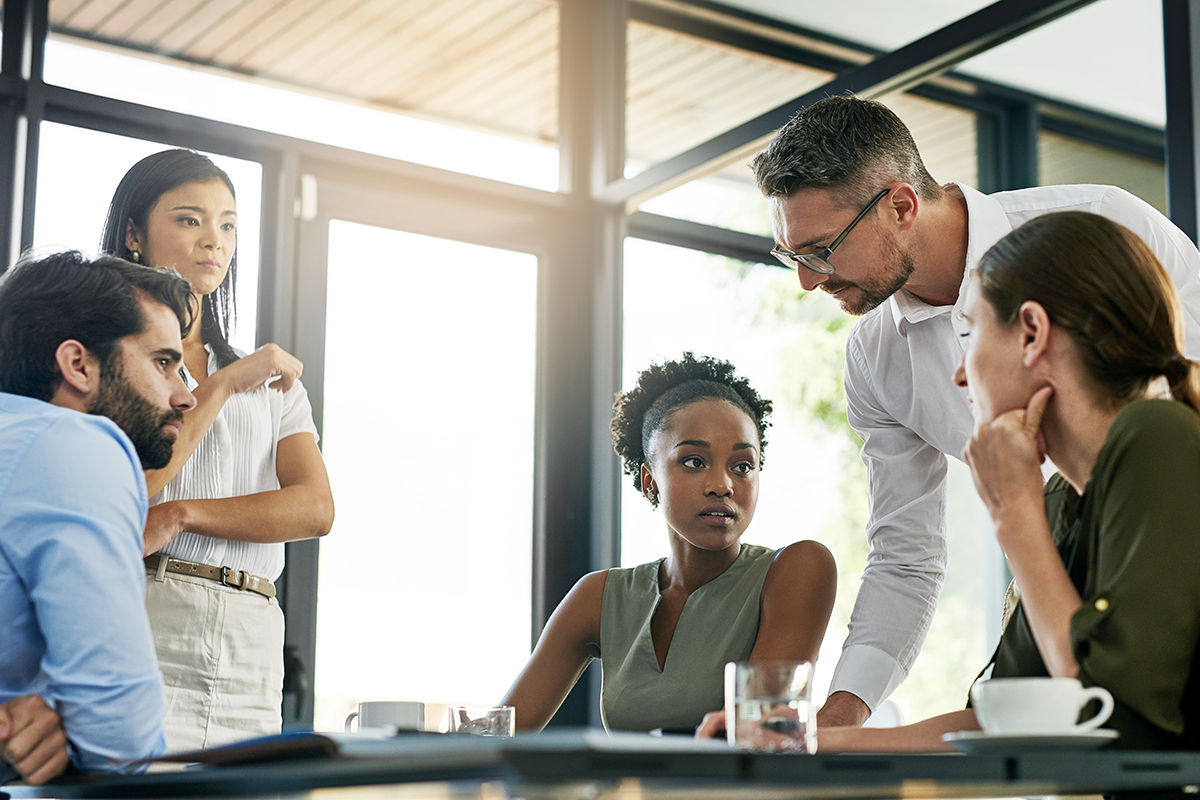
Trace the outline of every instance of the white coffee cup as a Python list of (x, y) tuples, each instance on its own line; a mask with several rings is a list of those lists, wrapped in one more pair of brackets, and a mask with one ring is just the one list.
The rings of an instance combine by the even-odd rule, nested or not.
[[(1113, 697), (1107, 690), (1099, 686), (1084, 688), (1076, 678), (1004, 678), (978, 681), (971, 688), (972, 703), (983, 731), (990, 735), (1018, 736), (1027, 735), (1072, 735), (1094, 730), (1107, 721), (1113, 710)], [(1092, 699), (1102, 703), (1099, 712), (1081, 723), (1078, 716)]]
[(359, 732), (371, 729), (424, 730), (424, 703), (407, 701), (370, 701), (360, 703), (356, 711), (347, 716), (345, 723), (345, 731), (352, 732), (352, 723), (357, 717)]

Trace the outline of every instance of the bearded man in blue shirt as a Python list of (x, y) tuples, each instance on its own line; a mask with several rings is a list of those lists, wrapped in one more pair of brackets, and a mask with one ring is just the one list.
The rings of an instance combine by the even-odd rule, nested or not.
[(72, 766), (86, 772), (118, 772), (138, 768), (139, 761), (160, 754), (165, 747), (163, 690), (144, 604), (143, 532), (148, 502), (143, 470), (166, 466), (185, 411), (196, 404), (180, 376), (181, 338), (193, 320), (190, 286), (174, 272), (154, 270), (107, 256), (91, 262), (75, 251), (19, 263), (0, 282), (0, 620), (0, 751), (7, 769), (30, 783), (42, 783)]

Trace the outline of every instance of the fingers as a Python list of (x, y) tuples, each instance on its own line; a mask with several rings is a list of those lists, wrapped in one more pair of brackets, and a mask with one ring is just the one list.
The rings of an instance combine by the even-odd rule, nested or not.
[(704, 717), (701, 723), (697, 728), (695, 734), (695, 738), (702, 739), (714, 738), (726, 731), (725, 716), (725, 712), (722, 710), (707, 713)]
[(1049, 400), (1055, 394), (1052, 386), (1046, 385), (1032, 395), (1026, 407), (1025, 422), (1026, 427), (1032, 431), (1036, 431), (1040, 429), (1042, 419)]
[(275, 382), (269, 384), (269, 388), (283, 392), (289, 391), (295, 383), (295, 378), (299, 376), (283, 373)]
[(3, 743), (3, 757), (30, 783), (37, 784), (42, 783), (62, 773), (69, 761), (66, 737), (57, 714), (38, 696), (32, 695), (15, 698), (4, 706), (6, 734)]
[(9, 761), (27, 783), (39, 785), (62, 774), (70, 763), (65, 736), (59, 728), (46, 738), (36, 742), (33, 749), (18, 758), (15, 754), (9, 757)]
[(268, 343), (256, 351), (254, 355), (266, 359), (270, 369), (270, 374), (263, 380), (270, 388), (283, 392), (288, 392), (303, 372), (303, 363), (285, 350), (274, 343)]

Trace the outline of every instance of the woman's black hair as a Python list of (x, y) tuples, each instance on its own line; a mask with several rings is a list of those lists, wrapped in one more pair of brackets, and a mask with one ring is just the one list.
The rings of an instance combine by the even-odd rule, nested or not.
[[(641, 492), (641, 466), (647, 462), (646, 453), (653, 435), (669, 426), (671, 417), (677, 409), (701, 399), (725, 400), (746, 413), (755, 424), (759, 437), (760, 466), (767, 442), (765, 432), (770, 423), (765, 419), (772, 411), (772, 402), (761, 397), (745, 378), (737, 377), (732, 363), (685, 352), (679, 360), (653, 364), (641, 373), (634, 388), (617, 394), (611, 426), (615, 451), (623, 460), (623, 472), (633, 476), (633, 485)], [(651, 499), (652, 505), (657, 506), (657, 500)]]
[[(159, 152), (142, 159), (129, 169), (118, 185), (109, 207), (100, 245), (100, 252), (135, 261), (126, 243), (126, 230), (130, 219), (138, 230), (145, 230), (149, 213), (163, 194), (185, 184), (220, 179), (236, 199), (235, 190), (226, 172), (205, 156), (188, 149), (173, 149)], [(236, 320), (235, 293), (237, 253), (235, 248), (226, 277), (215, 291), (203, 298), (200, 322), (202, 340), (211, 347), (219, 365), (223, 367), (239, 359), (229, 343), (231, 329)]]

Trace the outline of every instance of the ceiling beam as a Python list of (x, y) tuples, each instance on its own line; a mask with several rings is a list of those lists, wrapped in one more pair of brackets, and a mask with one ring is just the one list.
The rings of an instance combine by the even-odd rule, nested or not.
[(640, 202), (745, 157), (782, 126), (799, 110), (825, 97), (849, 92), (869, 98), (912, 87), (945, 72), (961, 62), (1090, 4), (1091, 0), (1000, 0), (980, 10), (897, 50), (880, 56), (864, 65), (845, 70), (823, 85), (675, 156), (652, 166), (635, 176), (616, 180), (599, 190), (598, 199), (603, 203), (624, 204), (629, 211)]

